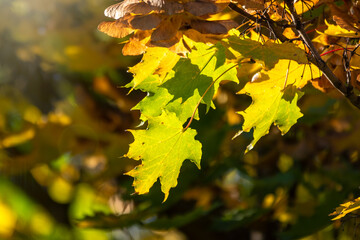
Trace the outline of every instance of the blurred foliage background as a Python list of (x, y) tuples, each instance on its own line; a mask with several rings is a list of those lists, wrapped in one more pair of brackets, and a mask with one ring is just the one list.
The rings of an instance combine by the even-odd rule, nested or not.
[(360, 113), (346, 102), (329, 97), (309, 87), (308, 94), (300, 100), (304, 118), (284, 137), (275, 128), (244, 156), (245, 146), (251, 142), (251, 134), (245, 134), (234, 140), (230, 140), (241, 124), (241, 118), (233, 112), (244, 109), (250, 102), (248, 97), (235, 95), (236, 85), (224, 85), (216, 98), (217, 109), (209, 112), (203, 121), (192, 123), (199, 133), (198, 138), (203, 144), (202, 171), (186, 162), (182, 168), (178, 187), (172, 190), (168, 200), (162, 204), (163, 196), (157, 184), (148, 195), (141, 196), (133, 195), (132, 179), (124, 174), (138, 163), (123, 157), (133, 139), (125, 130), (139, 125), (138, 113), (130, 110), (144, 95), (138, 91), (127, 95), (128, 90), (120, 87), (132, 80), (126, 69), (138, 62), (139, 58), (121, 56), (121, 44), (97, 31), (96, 26), (105, 19), (102, 11), (115, 1), (107, 0), (0, 0), (0, 239), (232, 239), (249, 239), (253, 240), (272, 239), (355, 239), (358, 235), (357, 214), (336, 223), (328, 216), (340, 203), (360, 195), (359, 187)]

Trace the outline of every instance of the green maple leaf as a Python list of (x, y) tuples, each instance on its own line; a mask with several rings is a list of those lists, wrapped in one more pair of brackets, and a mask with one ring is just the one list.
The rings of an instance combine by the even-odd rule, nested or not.
[(179, 59), (180, 57), (176, 54), (170, 51), (169, 49), (160, 47), (156, 47), (152, 48), (148, 48), (146, 52), (143, 56), (141, 62), (134, 66), (129, 69), (129, 72), (133, 73), (134, 77), (132, 81), (125, 87), (131, 87), (136, 89), (138, 86), (140, 84), (149, 77), (155, 74), (160, 77), (156, 78), (156, 79), (160, 85), (162, 80), (166, 77), (167, 73), (172, 69)]
[[(184, 122), (191, 116), (194, 111), (194, 109), (198, 102), (201, 97), (197, 91), (194, 92), (193, 96), (188, 99), (183, 103), (181, 98), (174, 101), (170, 101), (174, 98), (173, 97), (166, 88), (159, 88), (159, 76), (153, 75), (147, 78), (137, 86), (135, 88), (143, 91), (147, 91), (148, 95), (135, 106), (131, 110), (140, 110), (141, 114), (140, 119), (145, 122), (149, 116), (154, 117), (159, 116), (165, 110), (176, 113), (179, 119)], [(170, 77), (174, 75), (173, 71), (167, 73)], [(196, 111), (195, 119), (198, 119), (198, 115)]]
[(244, 111), (239, 113), (244, 117), (244, 122), (242, 131), (248, 132), (254, 127), (253, 139), (252, 143), (247, 147), (247, 151), (251, 150), (260, 138), (268, 133), (270, 128), (273, 123), (281, 130), (282, 134), (285, 134), (290, 128), (293, 125), (297, 122), (297, 119), (303, 116), (300, 110), (297, 106), (298, 99), (302, 96), (301, 92), (297, 91), (292, 88), (288, 88), (284, 90), (278, 87), (271, 88), (273, 89), (264, 88), (263, 91), (259, 91), (251, 94), (253, 101), (251, 105)]
[[(140, 85), (142, 86), (139, 85), (143, 91), (148, 91), (148, 95), (135, 106), (131, 109), (134, 110), (140, 110), (141, 114), (140, 118), (142, 121), (146, 121), (147, 117), (152, 116), (150, 117), (155, 117), (161, 115), (161, 114), (168, 102), (170, 102), (173, 97), (173, 96), (170, 95), (166, 89), (157, 87), (157, 81), (151, 81), (156, 78), (157, 79), (155, 76), (151, 76)], [(149, 82), (147, 81), (150, 81), (154, 84), (148, 83)]]
[(170, 94), (174, 96), (172, 101), (180, 99), (184, 102), (198, 92), (199, 94), (198, 101), (204, 95), (202, 102), (206, 104), (208, 110), (210, 106), (214, 107), (212, 99), (218, 88), (221, 81), (226, 80), (233, 81), (239, 83), (236, 74), (235, 64), (229, 64), (225, 63), (226, 58), (225, 55), (225, 48), (219, 44), (210, 47), (202, 43), (197, 43), (194, 50), (189, 55), (187, 59), (182, 59), (175, 65), (174, 70), (175, 74), (159, 87), (167, 89)]
[(130, 144), (130, 148), (126, 156), (136, 160), (142, 160), (142, 164), (138, 166), (126, 174), (134, 177), (133, 185), (137, 193), (142, 194), (147, 193), (156, 181), (160, 177), (161, 189), (165, 196), (164, 202), (167, 199), (170, 189), (177, 185), (177, 180), (183, 161), (188, 159), (194, 163), (200, 170), (201, 150), (201, 143), (194, 139), (196, 131), (189, 128), (183, 132), (183, 123), (177, 117), (175, 113), (167, 112), (164, 111), (159, 117), (148, 117), (148, 128), (145, 130), (130, 130), (134, 137), (134, 142)]
[(252, 104), (244, 111), (238, 113), (243, 116), (244, 121), (241, 132), (249, 132), (252, 128), (254, 130), (252, 143), (247, 147), (247, 151), (251, 149), (261, 137), (268, 133), (272, 124), (274, 124), (281, 130), (282, 134), (286, 134), (302, 115), (297, 105), (297, 101), (304, 94), (297, 89), (302, 87), (313, 77), (318, 77), (320, 73), (314, 66), (311, 68), (304, 65), (300, 65), (293, 61), (285, 60), (280, 60), (273, 69), (268, 71), (263, 70), (259, 73), (259, 77), (252, 82), (247, 83), (246, 85), (239, 93), (248, 95), (252, 97)]
[(308, 62), (305, 51), (296, 46), (295, 44), (287, 42), (279, 44), (269, 41), (263, 43), (249, 39), (241, 39), (239, 36), (233, 35), (223, 40), (223, 43), (236, 58), (240, 61), (245, 58), (251, 58), (258, 61), (262, 63), (265, 68), (270, 69), (274, 67), (277, 62), (281, 59), (288, 59), (293, 60), (301, 64), (304, 64)]
[[(201, 99), (204, 94), (203, 102), (207, 104), (208, 108), (212, 105), (212, 97), (216, 92), (222, 80), (228, 80), (238, 82), (236, 75), (235, 64), (225, 64), (225, 50), (223, 46), (219, 45), (212, 47), (207, 46), (206, 44), (199, 43), (195, 45), (196, 49), (194, 49), (187, 59), (180, 59), (172, 71), (168, 73), (166, 79), (163, 80), (164, 84), (160, 85), (159, 77), (155, 75), (148, 77), (134, 88), (149, 92), (147, 96), (132, 109), (140, 110), (142, 114), (141, 118), (144, 122), (147, 116), (157, 117), (165, 110), (176, 113), (178, 117), (181, 121), (186, 121), (196, 109), (197, 104)], [(194, 119), (198, 119), (197, 111)]]

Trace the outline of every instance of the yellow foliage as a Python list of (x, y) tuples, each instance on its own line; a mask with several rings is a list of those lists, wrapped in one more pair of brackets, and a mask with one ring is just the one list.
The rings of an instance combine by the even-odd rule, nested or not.
[(48, 188), (49, 194), (56, 202), (62, 203), (66, 203), (70, 201), (73, 194), (74, 189), (73, 185), (64, 179), (60, 177), (56, 177)]
[(347, 30), (343, 28), (338, 25), (334, 25), (329, 23), (325, 20), (325, 24), (329, 27), (324, 31), (324, 34), (337, 37), (343, 37), (356, 38), (360, 38), (360, 36), (358, 32)]
[(7, 148), (18, 145), (22, 143), (32, 139), (35, 135), (35, 130), (32, 128), (29, 129), (19, 134), (14, 134), (4, 138), (1, 142), (0, 147), (1, 148)]
[(11, 238), (12, 235), (15, 229), (17, 219), (16, 215), (12, 212), (10, 208), (1, 201), (0, 202), (0, 238)]
[(52, 220), (46, 213), (42, 212), (36, 212), (32, 217), (31, 219), (30, 226), (33, 232), (38, 234), (41, 235), (49, 235), (51, 232), (53, 228), (53, 224)]
[(340, 206), (336, 208), (336, 209), (332, 214), (331, 212), (330, 216), (337, 216), (332, 219), (333, 220), (337, 220), (342, 218), (347, 215), (347, 214), (355, 211), (359, 209), (360, 209), (360, 197), (353, 201), (345, 202), (347, 203), (340, 204)]

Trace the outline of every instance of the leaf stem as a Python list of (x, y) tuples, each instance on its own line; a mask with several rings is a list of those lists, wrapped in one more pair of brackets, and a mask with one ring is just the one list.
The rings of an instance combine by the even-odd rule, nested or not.
[[(267, 25), (270, 30), (275, 36), (278, 39), (282, 42), (289, 41), (289, 39), (282, 34), (284, 26), (280, 25), (276, 22), (271, 19), (267, 13), (264, 13), (265, 17), (263, 16), (259, 18), (256, 17), (246, 12), (246, 11), (239, 7), (234, 3), (230, 2), (229, 7), (234, 11), (238, 13), (244, 17), (256, 23), (262, 24), (266, 26)], [(288, 27), (292, 27), (290, 26), (285, 26)]]
[(351, 51), (349, 50), (354, 48), (337, 48), (339, 49), (334, 49), (321, 54), (319, 55), (322, 56), (327, 55), (327, 54), (342, 50), (346, 50)]
[(285, 79), (284, 83), (283, 90), (285, 90), (287, 84), (290, 67), (291, 61), (290, 59), (289, 62), (287, 70)]

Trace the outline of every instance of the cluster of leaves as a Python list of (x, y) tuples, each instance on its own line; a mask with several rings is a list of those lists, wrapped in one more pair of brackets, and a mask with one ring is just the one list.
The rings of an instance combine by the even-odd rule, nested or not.
[[(356, 227), (358, 200), (342, 205), (334, 212), (340, 219), (332, 223), (329, 214), (346, 199), (358, 196), (360, 142), (358, 138), (360, 131), (359, 112), (342, 99), (335, 100), (313, 89), (308, 82), (338, 98), (335, 89), (324, 78), (316, 79), (321, 73), (316, 68), (308, 47), (302, 44), (292, 23), (290, 11), (283, 2), (243, 1), (172, 1), (173, 6), (179, 6), (176, 14), (164, 3), (129, 1), (127, 8), (131, 13), (118, 19), (121, 24), (130, 24), (134, 32), (119, 41), (136, 45), (144, 53), (143, 60), (126, 73), (127, 67), (141, 59), (122, 56), (118, 40), (97, 31), (95, 27), (104, 18), (101, 10), (114, 1), (72, 0), (47, 1), (43, 0), (0, 0), (0, 172), (0, 239), (7, 239), (186, 239), (225, 239), (261, 237), (265, 239), (353, 239), (359, 232)], [(357, 60), (357, 35), (354, 29), (339, 28), (329, 2), (297, 1), (294, 6), (305, 22), (306, 30), (314, 45), (332, 70), (344, 68), (343, 54), (346, 47), (353, 85), (356, 92)], [(147, 23), (140, 16), (163, 21), (182, 21), (172, 41), (154, 41), (151, 37), (156, 30), (163, 35), (162, 25), (143, 31), (135, 22)], [(335, 7), (355, 19), (356, 2), (334, 2)], [(134, 175), (138, 192), (144, 192), (159, 178), (148, 194), (134, 194), (133, 178), (123, 174)], [(134, 6), (152, 7), (150, 12), (134, 12)], [(347, 84), (342, 71), (334, 71), (341, 82)], [(136, 44), (135, 34), (147, 35)], [(166, 192), (176, 184), (165, 201), (162, 191)], [(134, 91), (127, 96), (128, 89), (117, 87), (126, 85)], [(358, 27), (356, 20), (348, 20), (354, 28)], [(266, 23), (266, 10), (272, 20)], [(231, 31), (228, 23), (239, 27)], [(143, 164), (134, 169), (136, 163), (143, 160)], [(207, 13), (193, 12), (202, 8)], [(296, 118), (298, 123), (288, 130)], [(232, 140), (236, 132), (243, 134)], [(144, 124), (138, 128), (139, 117)], [(167, 25), (173, 34), (173, 25)], [(134, 161), (122, 155), (140, 160)]]
[(186, 2), (178, 1), (139, 1), (126, 0), (109, 7), (105, 10), (105, 15), (111, 18), (118, 19), (114, 22), (104, 22), (99, 25), (99, 30), (113, 37), (122, 38), (132, 33), (134, 33), (125, 45), (123, 49), (123, 54), (128, 55), (136, 55), (144, 53), (147, 47), (157, 46), (169, 48), (175, 52), (180, 53), (184, 53), (188, 51), (188, 47), (184, 40), (183, 36), (198, 39), (203, 38), (202, 34), (206, 34), (209, 42), (212, 37), (218, 40), (231, 28), (236, 27), (236, 23), (231, 20), (211, 20), (208, 16), (221, 12), (226, 8), (230, 1), (229, 0), (211, 1), (190, 1)]
[[(308, 82), (312, 82), (317, 88), (326, 91), (328, 86), (333, 89), (332, 85), (337, 78), (348, 87), (358, 86), (356, 79), (360, 77), (357, 64), (359, 43), (355, 38), (359, 32), (356, 19), (357, 4), (349, 1), (343, 7), (352, 13), (348, 16), (332, 2), (329, 6), (336, 25), (328, 24), (326, 18), (322, 19), (328, 28), (323, 32), (318, 31), (313, 37), (318, 44), (316, 50), (307, 34), (304, 38), (304, 25), (297, 14), (303, 14), (314, 7), (322, 7), (325, 2), (299, 2), (296, 6), (291, 2), (278, 3), (255, 1), (235, 2), (219, 1), (174, 1), (152, 1), (136, 2), (124, 1), (105, 9), (105, 15), (117, 19), (115, 22), (104, 22), (99, 25), (99, 30), (111, 36), (122, 38), (131, 34), (123, 50), (123, 54), (137, 54), (145, 52), (141, 62), (129, 70), (134, 74), (134, 80), (126, 86), (149, 93), (134, 109), (140, 110), (142, 121), (147, 122), (147, 129), (130, 131), (136, 140), (131, 145), (127, 156), (136, 160), (142, 160), (142, 164), (127, 174), (134, 177), (134, 186), (137, 193), (146, 194), (159, 177), (166, 200), (171, 187), (177, 186), (177, 178), (183, 161), (188, 158), (200, 168), (201, 144), (194, 139), (196, 132), (189, 127), (194, 118), (199, 120), (198, 110), (199, 104), (206, 104), (206, 111), (215, 106), (212, 100), (217, 93), (221, 82), (226, 80), (245, 86), (237, 93), (249, 95), (252, 99), (251, 105), (239, 113), (243, 119), (243, 126), (236, 135), (253, 130), (253, 140), (246, 150), (251, 150), (261, 137), (267, 134), (271, 126), (276, 125), (284, 135), (303, 115), (296, 104), (303, 94), (301, 90)], [(241, 25), (232, 20), (223, 21), (216, 20), (231, 11), (228, 7), (250, 22)], [(335, 80), (331, 80), (323, 66), (318, 51), (325, 55), (329, 64), (335, 62), (331, 67), (335, 74)], [(345, 38), (334, 28), (353, 33)], [(221, 34), (221, 39), (209, 40), (212, 34)], [(264, 31), (259, 28), (266, 23), (268, 29)], [(235, 26), (243, 31), (227, 30)], [(319, 28), (320, 20), (312, 27)], [(343, 53), (339, 56), (338, 49), (339, 45)], [(186, 34), (189, 30), (197, 34)], [(176, 54), (183, 56), (185, 52), (185, 57), (179, 58)], [(207, 18), (216, 19), (210, 22)]]

